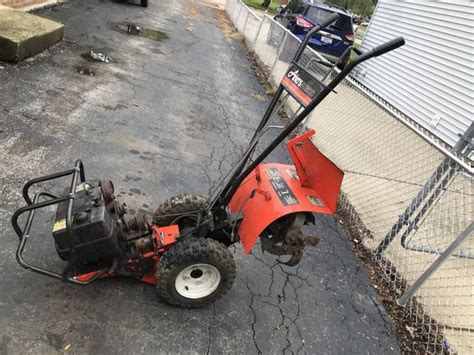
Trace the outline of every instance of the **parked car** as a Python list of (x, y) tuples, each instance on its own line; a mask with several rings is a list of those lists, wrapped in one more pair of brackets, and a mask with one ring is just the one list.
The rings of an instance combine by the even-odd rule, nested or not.
[(330, 25), (324, 30), (317, 33), (310, 39), (309, 46), (321, 54), (327, 59), (332, 62), (337, 62), (346, 49), (354, 44), (354, 35), (352, 17), (350, 13), (342, 7), (329, 3), (317, 2), (313, 0), (293, 0), (285, 7), (280, 7), (276, 8), (277, 14), (273, 19), (278, 22), (284, 27), (288, 29), (300, 39), (303, 40), (307, 32), (316, 25), (320, 23), (334, 12), (340, 15), (339, 19)]

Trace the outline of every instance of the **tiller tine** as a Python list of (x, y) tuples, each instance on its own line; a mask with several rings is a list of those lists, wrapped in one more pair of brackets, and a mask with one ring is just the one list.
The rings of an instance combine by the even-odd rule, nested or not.
[(305, 236), (300, 229), (301, 221), (300, 215), (298, 216), (292, 225), (286, 228), (282, 228), (278, 236), (274, 236), (271, 238), (266, 234), (261, 236), (261, 241), (262, 251), (266, 251), (274, 255), (280, 256), (287, 255), (291, 256), (287, 262), (277, 261), (280, 263), (289, 266), (296, 266), (300, 261), (302, 257), (304, 247), (308, 245), (315, 246), (319, 243), (320, 238), (316, 236)]

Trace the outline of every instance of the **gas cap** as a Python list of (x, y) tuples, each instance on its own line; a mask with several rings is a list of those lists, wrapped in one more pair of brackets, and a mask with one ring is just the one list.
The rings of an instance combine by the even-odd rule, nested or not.
[(77, 223), (82, 223), (88, 220), (88, 216), (87, 212), (80, 212), (75, 215), (75, 219)]
[(84, 183), (84, 189), (86, 193), (87, 194), (89, 195), (91, 193), (92, 189), (92, 185), (88, 183)]

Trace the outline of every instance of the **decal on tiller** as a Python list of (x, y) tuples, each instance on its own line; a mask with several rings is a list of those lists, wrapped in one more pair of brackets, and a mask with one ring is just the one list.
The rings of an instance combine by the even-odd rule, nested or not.
[(308, 72), (294, 63), (292, 63), (282, 80), (282, 84), (289, 93), (293, 97), (302, 105), (306, 107), (310, 104), (313, 98), (324, 88), (324, 84), (323, 84)]
[(270, 168), (266, 170), (270, 182), (273, 188), (277, 194), (280, 200), (284, 206), (295, 205), (299, 204), (298, 200), (282, 176), (278, 169), (274, 168)]
[(309, 200), (311, 204), (315, 206), (324, 207), (324, 203), (317, 197), (310, 195), (306, 195), (307, 199)]
[(286, 169), (286, 171), (291, 178), (297, 180), (299, 180), (299, 178), (297, 174), (296, 169)]

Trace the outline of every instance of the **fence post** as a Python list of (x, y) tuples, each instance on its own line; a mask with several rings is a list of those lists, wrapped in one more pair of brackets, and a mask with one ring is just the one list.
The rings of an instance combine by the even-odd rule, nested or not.
[(240, 3), (240, 1), (237, 1), (238, 7), (238, 11), (237, 15), (235, 19), (235, 26), (238, 30), (238, 25), (241, 12), (243, 6)]
[(232, 15), (230, 16), (232, 20), (235, 24), (235, 16), (239, 8), (238, 6), (238, 2), (237, 1), (233, 1), (234, 5), (233, 8)]
[(229, 4), (229, 8), (228, 13), (229, 18), (232, 20), (233, 13), (235, 10), (235, 4), (234, 0), (227, 0)]
[(270, 79), (272, 75), (277, 62), (280, 55), (284, 47), (285, 43), (287, 39), (288, 33), (289, 32), (285, 31), (285, 34), (281, 43), (277, 51), (277, 56), (276, 54), (275, 60), (272, 65), (268, 78)]
[(454, 251), (474, 230), (474, 222), (472, 222), (444, 251), (430, 266), (413, 284), (397, 301), (397, 304), (404, 307), (408, 299), (413, 296), (416, 291), (446, 260)]
[(247, 24), (250, 13), (251, 12), (247, 10), (247, 14), (244, 24), (242, 31), (242, 32), (244, 35), (245, 38), (245, 31)]
[(266, 15), (263, 15), (261, 20), (259, 24), (259, 25), (255, 38), (253, 42), (255, 44), (260, 34), (261, 28), (262, 30), (263, 23), (265, 19)]

